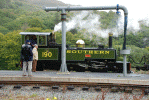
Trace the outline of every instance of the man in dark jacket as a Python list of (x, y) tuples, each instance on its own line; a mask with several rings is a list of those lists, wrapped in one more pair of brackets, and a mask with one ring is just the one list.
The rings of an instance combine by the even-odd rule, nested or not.
[(32, 76), (32, 65), (33, 57), (32, 48), (30, 44), (30, 41), (28, 40), (26, 40), (26, 44), (24, 45), (22, 45), (21, 56), (22, 56), (23, 64), (23, 76), (26, 76), (26, 69), (28, 65), (28, 76)]

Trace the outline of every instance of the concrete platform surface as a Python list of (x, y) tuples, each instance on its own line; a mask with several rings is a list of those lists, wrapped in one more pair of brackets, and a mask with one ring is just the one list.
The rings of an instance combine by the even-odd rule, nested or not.
[(70, 74), (58, 74), (58, 72), (56, 71), (42, 71), (32, 72), (33, 77), (23, 76), (22, 75), (23, 71), (14, 71), (4, 70), (0, 70), (0, 81), (49, 81), (66, 82), (87, 82), (104, 83), (110, 83), (127, 84), (132, 84), (145, 85), (149, 85), (149, 75), (145, 74), (132, 74), (134, 73), (129, 74), (128, 73), (126, 77), (123, 76), (123, 73), (111, 73), (93, 72), (70, 72)]

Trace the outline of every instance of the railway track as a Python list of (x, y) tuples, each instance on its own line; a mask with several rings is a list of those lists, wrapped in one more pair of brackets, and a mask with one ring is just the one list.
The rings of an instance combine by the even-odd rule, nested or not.
[(95, 89), (96, 90), (97, 88), (101, 90), (101, 89), (106, 88), (112, 89), (110, 90), (112, 91), (116, 91), (118, 89), (124, 92), (127, 92), (128, 90), (130, 91), (134, 91), (132, 90), (138, 89), (148, 95), (149, 91), (149, 86), (147, 85), (143, 85), (127, 84), (121, 84), (105, 83), (95, 83), (79, 82), (53, 82), (37, 81), (39, 82), (35, 81), (0, 81), (1, 86), (8, 85), (13, 85), (18, 86), (16, 85), (20, 86), (18, 85), (25, 86), (48, 86), (55, 87), (53, 86), (62, 87), (67, 87), (67, 89), (72, 86), (75, 87), (83, 87), (81, 88), (86, 87), (91, 88), (91, 87)]
[[(70, 74), (68, 79), (63, 79), (62, 75), (56, 74), (56, 72), (52, 73), (48, 72), (41, 72), (33, 73), (35, 77), (31, 78), (25, 77), (19, 77), (22, 73), (18, 71), (16, 76), (15, 73), (17, 72), (10, 72), (8, 78), (7, 76), (1, 78), (0, 85), (0, 95), (4, 96), (3, 97), (2, 100), (6, 98), (8, 98), (8, 99), (11, 90), (11, 95), (13, 95), (14, 99), (12, 100), (20, 100), (16, 98), (18, 98), (22, 96), (26, 97), (26, 94), (30, 99), (30, 97), (35, 96), (37, 95), (41, 97), (45, 97), (45, 99), (39, 99), (42, 100), (46, 100), (46, 97), (53, 98), (51, 97), (55, 96), (62, 99), (56, 99), (59, 100), (81, 100), (84, 98), (89, 98), (83, 100), (110, 100), (108, 99), (115, 100), (120, 100), (122, 98), (126, 100), (138, 100), (132, 98), (139, 96), (138, 98), (145, 98), (143, 99), (138, 99), (139, 100), (148, 100), (149, 98), (148, 94), (149, 92), (149, 85), (146, 83), (149, 81), (142, 81), (143, 80), (147, 80), (148, 76), (146, 75), (138, 77), (134, 77), (134, 80), (131, 76), (125, 79), (117, 76), (122, 74), (117, 74), (93, 73), (81, 73), (73, 72), (72, 72), (71, 76)], [(93, 77), (94, 81), (87, 81), (90, 79), (86, 78), (84, 79), (86, 80), (81, 80), (85, 78), (83, 77)], [(100, 80), (96, 80), (96, 77), (102, 77), (102, 79)], [(102, 96), (105, 95), (107, 99), (101, 99)], [(130, 99), (129, 99), (124, 98), (128, 96), (125, 95), (130, 95)], [(111, 80), (105, 81), (106, 79), (110, 79), (109, 77), (113, 77)], [(37, 76), (46, 76), (44, 75), (52, 77), (48, 77), (39, 77)], [(80, 77), (78, 76), (83, 76), (76, 80), (73, 79)], [(91, 99), (95, 97), (97, 98), (100, 97), (100, 99), (93, 99)], [(120, 82), (122, 81), (126, 81), (124, 80), (128, 79), (127, 82)], [(3, 72), (2, 75), (6, 75), (4, 74), (3, 73), (8, 73), (8, 72)], [(116, 96), (116, 99), (110, 99), (114, 97), (115, 98)], [(69, 75), (63, 75), (64, 77)], [(114, 83), (115, 80), (119, 80), (115, 82)], [(47, 82), (45, 79), (47, 78)], [(141, 80), (141, 81), (137, 81), (137, 80)], [(107, 76), (109, 76), (108, 77), (104, 77)], [(38, 100), (36, 97), (35, 100), (37, 99)], [(67, 98), (69, 99), (64, 99)], [(51, 100), (53, 99), (48, 99)]]
[[(86, 97), (89, 99), (82, 99), (85, 100), (109, 100), (114, 95), (115, 95), (113, 98), (115, 97), (119, 99), (111, 99), (114, 100), (119, 100), (123, 97), (124, 99), (131, 100), (148, 100), (149, 86), (138, 85), (132, 84), (134, 85), (123, 84), (97, 83), (76, 82), (48, 82), (26, 81), (14, 81), (16, 82), (8, 81), (0, 81), (0, 95), (2, 95), (2, 99), (4, 98), (8, 98), (8, 100), (9, 100), (9, 94), (14, 95), (10, 98), (14, 98), (15, 100), (19, 100), (19, 96), (22, 97), (26, 97), (27, 93), (29, 98), (33, 96), (34, 96), (35, 99), (40, 98), (40, 100), (46, 100), (46, 98), (42, 99), (41, 99), (41, 95), (43, 97), (48, 96), (51, 98), (55, 96), (58, 98), (62, 98), (64, 100), (79, 100)], [(96, 97), (96, 99), (91, 98), (93, 97)], [(77, 99), (73, 99), (76, 97), (77, 95)], [(18, 93), (22, 93), (20, 94), (18, 96)], [(139, 99), (134, 99), (135, 97)], [(6, 92), (1, 92), (1, 91), (5, 91)], [(131, 98), (132, 99), (127, 99), (127, 98)], [(52, 100), (54, 99), (50, 99), (48, 100)], [(60, 99), (55, 99), (58, 100)], [(24, 95), (26, 96), (23, 96)], [(52, 96), (49, 96), (50, 95)], [(143, 99), (144, 98), (146, 99)]]

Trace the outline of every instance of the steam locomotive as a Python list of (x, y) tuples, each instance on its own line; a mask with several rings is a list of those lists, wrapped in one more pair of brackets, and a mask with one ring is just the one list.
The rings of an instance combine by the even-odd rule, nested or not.
[[(109, 33), (109, 47), (105, 49), (103, 45), (98, 45), (98, 47), (96, 48), (85, 48), (85, 43), (83, 40), (79, 40), (76, 42), (76, 46), (75, 48), (69, 47), (70, 46), (66, 45), (66, 61), (68, 70), (70, 71), (71, 68), (78, 71), (85, 71), (85, 69), (87, 69), (91, 71), (97, 71), (102, 69), (102, 70), (106, 71), (123, 72), (123, 62), (119, 61), (116, 61), (117, 54), (115, 49), (112, 48), (112, 35), (113, 34)], [(53, 33), (34, 32), (33, 32), (21, 32), (22, 40), (21, 39), (22, 44), (25, 44), (25, 42), (27, 39), (32, 41), (38, 44), (38, 59), (39, 59), (37, 63), (37, 70), (50, 69), (55, 69), (59, 70), (61, 65), (61, 48), (62, 50), (61, 44), (57, 44), (55, 41), (55, 34)], [(127, 62), (127, 72), (132, 72), (130, 71), (131, 67), (131, 63)]]

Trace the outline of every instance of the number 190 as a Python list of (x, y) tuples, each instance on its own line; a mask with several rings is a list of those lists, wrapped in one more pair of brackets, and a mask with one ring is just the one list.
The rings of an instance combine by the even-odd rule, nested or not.
[(52, 53), (50, 52), (42, 52), (42, 57), (51, 57), (52, 55)]

